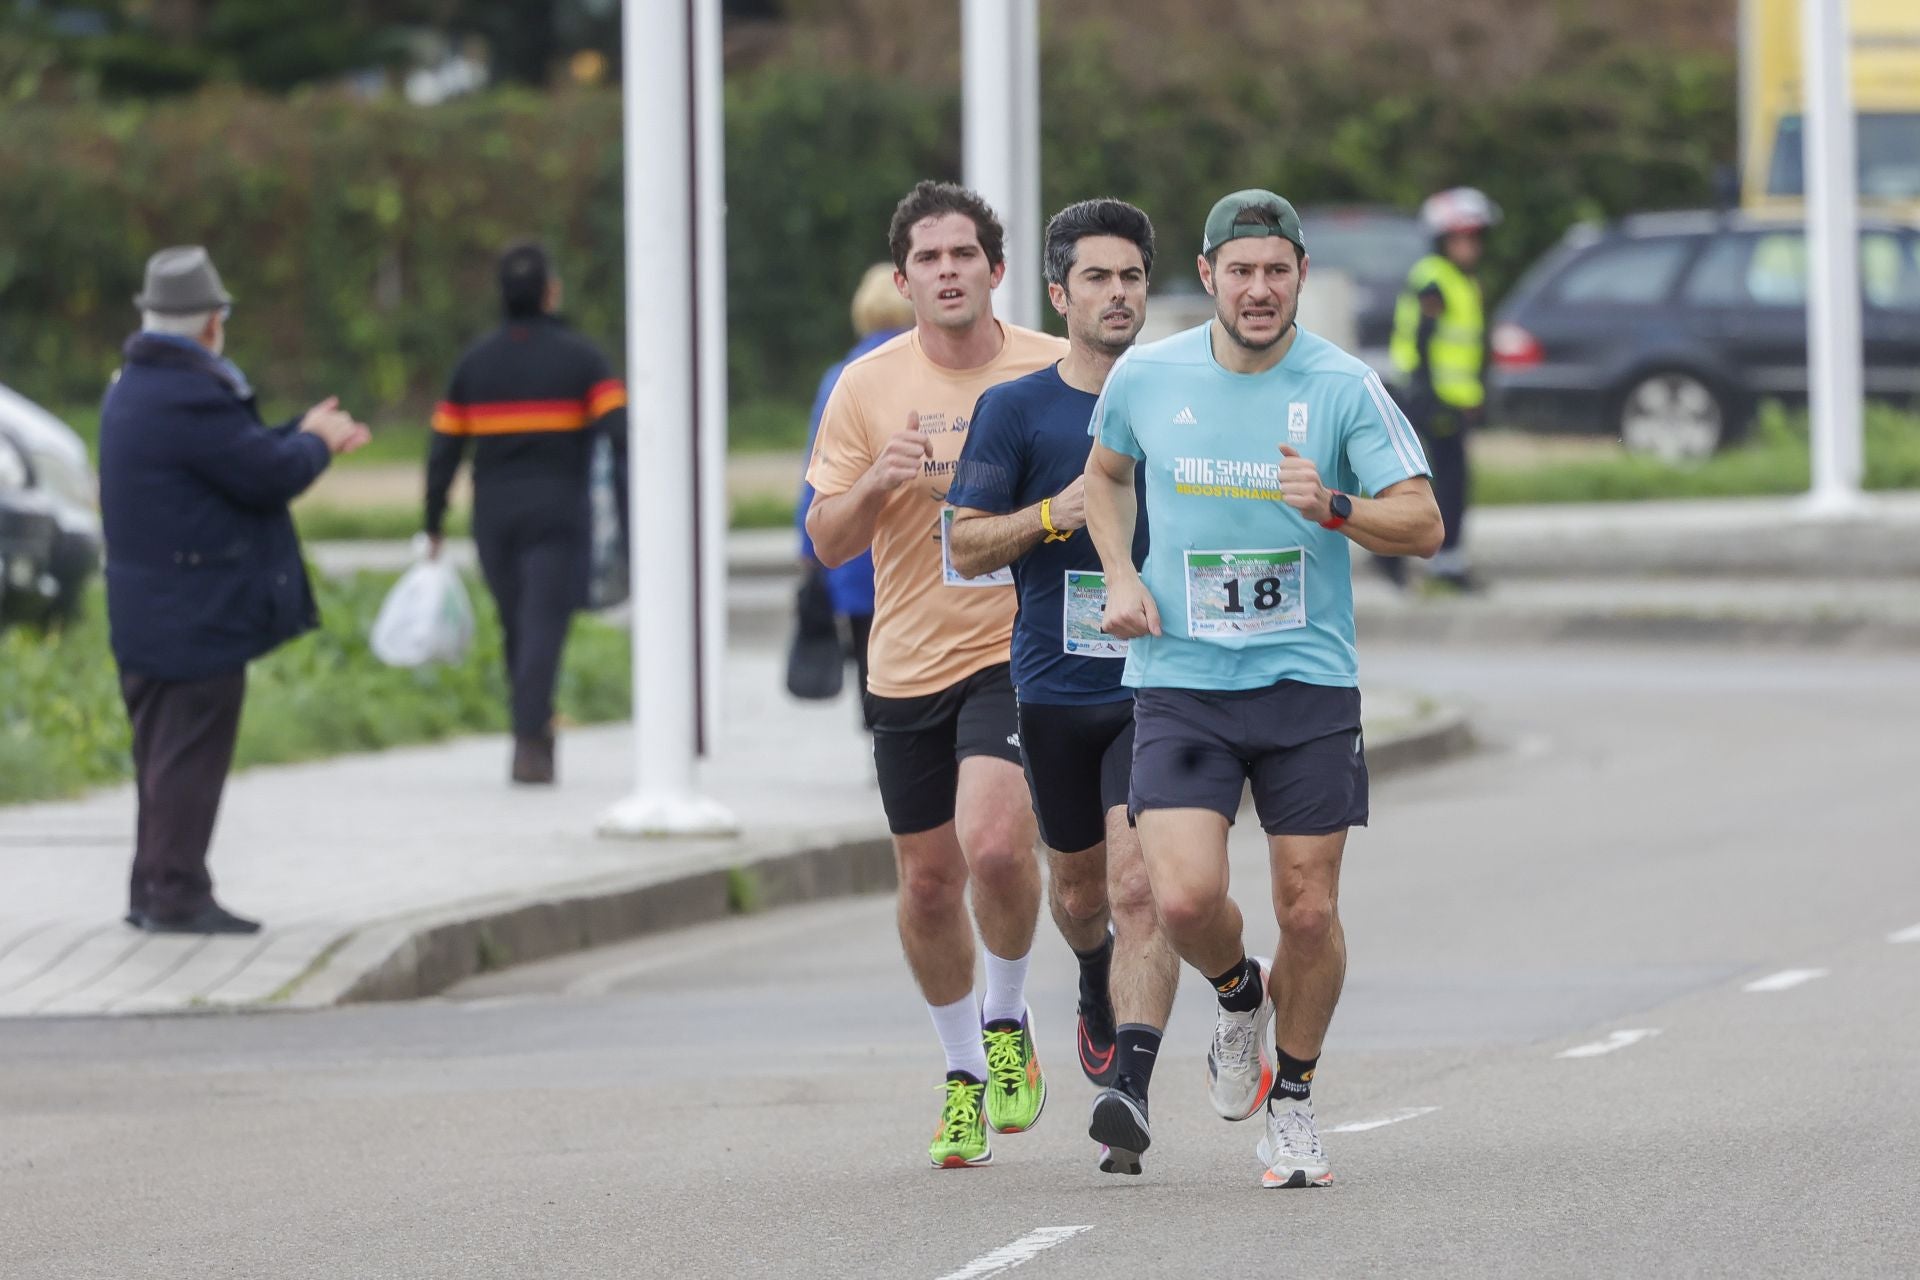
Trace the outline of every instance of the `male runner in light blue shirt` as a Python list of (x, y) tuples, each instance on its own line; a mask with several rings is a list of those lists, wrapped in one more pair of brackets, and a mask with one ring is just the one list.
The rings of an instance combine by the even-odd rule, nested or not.
[[(1208, 214), (1198, 272), (1217, 309), (1209, 324), (1130, 351), (1115, 364), (1094, 412), (1085, 490), (1088, 526), (1107, 578), (1104, 630), (1130, 642), (1124, 681), (1135, 688), (1136, 739), (1130, 797), (1161, 921), (1175, 950), (1212, 981), (1221, 1004), (1208, 1061), (1213, 1105), (1228, 1120), (1248, 1119), (1266, 1103), (1266, 1133), (1258, 1147), (1266, 1187), (1326, 1185), (1332, 1177), (1311, 1111), (1310, 1084), (1344, 976), (1345, 945), (1335, 903), (1347, 830), (1368, 820), (1366, 761), (1361, 737), (1348, 539), (1380, 554), (1432, 556), (1444, 535), (1417, 437), (1368, 366), (1295, 323), (1309, 261), (1297, 213), (1284, 198), (1255, 189), (1223, 197)], [(1227, 834), (1248, 780), (1270, 848), (1281, 949), (1272, 963), (1246, 956), (1240, 913), (1228, 894)], [(1136, 572), (1131, 556), (1137, 468), (1144, 466), (1152, 539), (1145, 566)], [(1273, 1023), (1277, 1062), (1269, 1060), (1264, 1040)]]

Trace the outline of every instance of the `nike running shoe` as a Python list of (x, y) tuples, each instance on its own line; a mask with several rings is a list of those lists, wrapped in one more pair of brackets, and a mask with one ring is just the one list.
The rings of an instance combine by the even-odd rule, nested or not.
[(944, 1086), (945, 1096), (942, 1112), (929, 1149), (930, 1160), (935, 1168), (962, 1168), (989, 1164), (992, 1158), (990, 1144), (983, 1122), (982, 1102), (985, 1085), (964, 1072), (949, 1072)]
[(1046, 1085), (1035, 1051), (1028, 1012), (1019, 1022), (1004, 1020), (987, 1023), (982, 1032), (988, 1066), (988, 1087), (985, 1105), (986, 1124), (995, 1132), (1004, 1134), (1019, 1133), (1032, 1128), (1039, 1118), (1046, 1099)]
[(1266, 1133), (1256, 1147), (1257, 1158), (1266, 1166), (1260, 1181), (1263, 1187), (1278, 1189), (1327, 1186), (1334, 1180), (1317, 1131), (1311, 1101), (1270, 1101), (1267, 1105)]
[(1219, 1009), (1207, 1060), (1210, 1098), (1218, 1114), (1230, 1121), (1242, 1121), (1256, 1113), (1272, 1087), (1274, 1072), (1270, 1048), (1270, 1030), (1275, 1011), (1267, 983), (1271, 960), (1255, 957), (1262, 985), (1260, 1006), (1246, 1014)]
[(1118, 1072), (1115, 1017), (1107, 992), (1088, 992), (1083, 985), (1078, 1006), (1078, 1054), (1083, 1072), (1089, 1081), (1101, 1088), (1110, 1088), (1115, 1084)]
[(1141, 1173), (1141, 1156), (1151, 1143), (1145, 1100), (1136, 1098), (1126, 1087), (1116, 1086), (1102, 1090), (1094, 1101), (1089, 1127), (1089, 1136), (1102, 1145), (1100, 1172), (1136, 1175)]

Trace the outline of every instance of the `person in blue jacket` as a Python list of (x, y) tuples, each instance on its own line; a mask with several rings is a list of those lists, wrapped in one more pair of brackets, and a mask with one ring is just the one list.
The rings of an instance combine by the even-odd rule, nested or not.
[[(913, 308), (896, 287), (891, 262), (869, 266), (853, 297), (850, 316), (858, 339), (842, 360), (825, 370), (811, 411), (807, 453), (810, 458), (825, 406), (844, 367), (913, 326)], [(856, 664), (861, 690), (866, 687), (868, 642), (874, 610), (874, 569), (871, 550), (832, 570), (820, 565), (805, 527), (805, 517), (814, 497), (813, 490), (803, 477), (796, 514), (803, 572), (823, 575), (835, 615), (847, 621), (850, 652)]]
[(227, 911), (214, 898), (206, 858), (240, 723), (247, 663), (318, 624), (318, 613), (288, 506), (340, 455), (365, 445), (370, 434), (330, 398), (282, 427), (264, 427), (245, 375), (222, 355), (231, 300), (204, 247), (188, 246), (160, 250), (147, 264), (144, 291), (134, 300), (144, 319), (103, 402), (100, 431), (100, 494), (107, 550), (105, 576), (111, 644), (132, 729), (138, 804), (127, 923), (152, 933), (256, 933), (260, 924)]

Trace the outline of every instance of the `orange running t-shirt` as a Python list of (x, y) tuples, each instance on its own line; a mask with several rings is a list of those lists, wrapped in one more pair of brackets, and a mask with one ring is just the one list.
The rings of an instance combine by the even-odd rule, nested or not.
[(931, 437), (921, 477), (892, 492), (879, 515), (874, 536), (875, 610), (869, 649), (869, 691), (880, 697), (916, 697), (938, 692), (989, 666), (1007, 661), (1017, 598), (1011, 585), (949, 585), (940, 539), (945, 498), (977, 398), (988, 388), (1047, 366), (1067, 355), (1065, 340), (1002, 322), (1003, 348), (989, 364), (966, 370), (946, 369), (927, 357), (914, 330), (892, 340), (844, 368), (824, 410), (807, 478), (821, 497), (851, 490), (894, 434), (914, 427)]

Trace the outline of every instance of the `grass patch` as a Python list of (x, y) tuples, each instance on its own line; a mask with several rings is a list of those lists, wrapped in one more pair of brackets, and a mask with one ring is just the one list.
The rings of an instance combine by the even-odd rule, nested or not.
[[(420, 504), (360, 507), (340, 507), (300, 503), (293, 507), (294, 521), (302, 539), (308, 541), (406, 541), (422, 530), (423, 512)], [(469, 536), (471, 527), (470, 512), (463, 508), (450, 508), (444, 518), (444, 533), (453, 537)]]
[[(509, 724), (498, 621), (479, 584), (468, 581), (476, 603), (477, 637), (463, 664), (406, 670), (384, 667), (368, 650), (366, 636), (394, 575), (370, 573), (336, 581), (315, 573), (323, 627), (252, 664), (235, 767), (298, 761), (444, 739), (458, 734), (507, 731)], [(103, 590), (95, 584), (75, 625), (48, 635), (16, 627), (0, 634), (0, 804), (54, 799), (131, 777), (130, 733), (108, 644)], [(559, 714), (577, 724), (626, 718), (631, 704), (630, 643), (626, 632), (582, 614), (574, 622), (557, 693)]]
[(742, 401), (729, 407), (728, 446), (731, 451), (756, 452), (804, 449), (808, 440), (811, 406), (804, 403), (770, 399)]
[(726, 872), (727, 903), (729, 912), (733, 914), (753, 914), (761, 909), (763, 894), (756, 873), (749, 868), (731, 867)]
[[(1549, 462), (1531, 466), (1476, 466), (1473, 478), (1476, 505), (1613, 501), (1772, 495), (1802, 493), (1810, 486), (1808, 423), (1805, 413), (1789, 413), (1770, 403), (1763, 406), (1745, 442), (1696, 464), (1675, 464), (1624, 452), (1600, 458)], [(1865, 410), (1864, 439), (1866, 462), (1864, 486), (1872, 490), (1920, 488), (1920, 415), (1870, 403)]]

